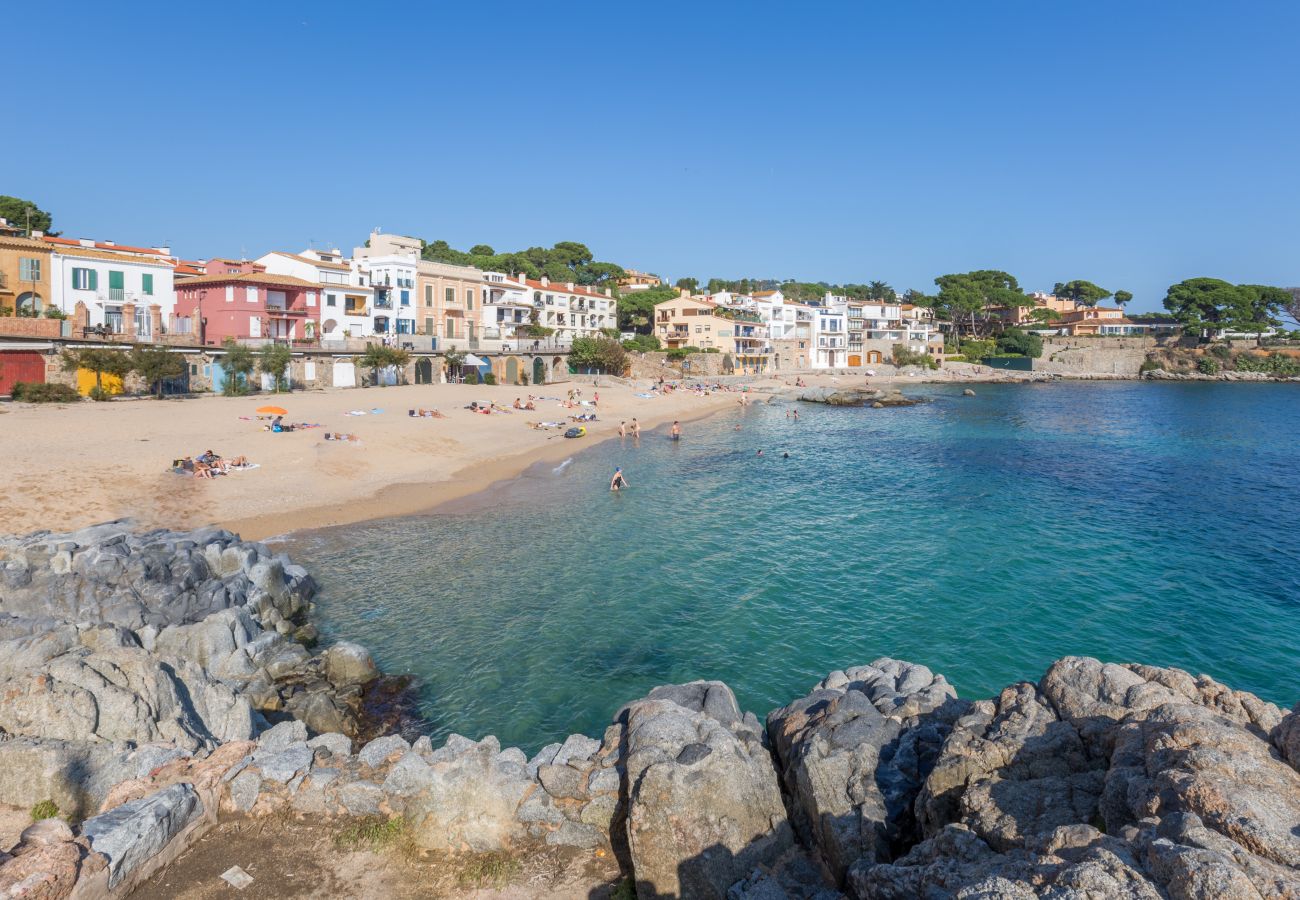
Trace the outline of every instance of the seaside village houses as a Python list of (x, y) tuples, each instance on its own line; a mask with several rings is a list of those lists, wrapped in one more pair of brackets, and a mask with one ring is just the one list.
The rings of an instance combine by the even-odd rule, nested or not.
[(723, 354), (722, 371), (749, 373), (795, 369), (833, 369), (858, 368), (891, 362), (895, 345), (942, 359), (944, 338), (936, 327), (932, 312), (899, 302), (863, 301), (829, 293), (815, 303), (803, 304), (785, 299), (779, 289), (744, 295), (725, 292), (693, 297), (685, 291), (677, 298), (655, 305), (654, 333), (668, 349), (691, 347)]

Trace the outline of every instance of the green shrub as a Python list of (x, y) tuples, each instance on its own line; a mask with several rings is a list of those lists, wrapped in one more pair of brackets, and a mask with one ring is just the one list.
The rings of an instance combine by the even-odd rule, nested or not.
[(506, 851), (493, 851), (462, 857), (458, 879), (461, 886), (468, 888), (501, 888), (520, 875), (522, 868), (521, 862)]
[(484, 375), (483, 380), (484, 385), (496, 385), (497, 381), (494, 373), (489, 371)]
[(472, 385), (476, 385), (480, 383), (479, 374), (477, 370), (471, 369), (464, 377), (464, 383)]
[(1041, 358), (1043, 347), (1042, 336), (1016, 328), (1008, 328), (997, 338), (996, 345), (998, 352), (1034, 358)]
[(37, 803), (31, 808), (30, 813), (33, 821), (39, 821), (45, 819), (53, 818), (59, 815), (59, 810), (54, 801), (47, 799)]
[(1197, 364), (1197, 369), (1201, 374), (1212, 375), (1217, 375), (1220, 370), (1220, 364), (1214, 359), (1207, 356), (1200, 359)]
[(108, 390), (100, 386), (96, 386), (90, 390), (88, 395), (91, 400), (98, 402), (106, 402), (112, 399), (112, 393)]
[(1237, 371), (1263, 373), (1283, 377), (1288, 377), (1300, 375), (1300, 363), (1294, 359), (1280, 353), (1273, 353), (1266, 357), (1259, 357), (1252, 354), (1242, 353), (1235, 358), (1235, 367)]
[(77, 402), (81, 401), (81, 396), (76, 389), (64, 384), (40, 383), (25, 383), (19, 382), (14, 384), (11, 394), (13, 401), (33, 403), (64, 403)]
[(622, 344), (626, 350), (638, 352), (653, 352), (658, 351), (663, 347), (657, 335), (637, 334), (633, 338), (623, 341)]
[(1216, 344), (1210, 348), (1209, 352), (1220, 360), (1225, 361), (1231, 360), (1233, 354), (1231, 348), (1225, 344)]
[(967, 339), (960, 342), (959, 348), (964, 359), (968, 362), (978, 363), (984, 357), (994, 355), (997, 351), (997, 343), (992, 340), (983, 340)]
[(912, 365), (933, 369), (939, 368), (937, 362), (927, 353), (913, 350), (901, 344), (895, 344), (892, 351), (892, 360), (894, 365), (900, 367)]
[(1139, 374), (1145, 374), (1154, 371), (1163, 370), (1163, 366), (1158, 362), (1148, 359), (1141, 364), (1139, 368)]
[(520, 373), (518, 384), (521, 386), (528, 386), (530, 383), (530, 376), (526, 373)]
[(53, 306), (49, 306), (44, 310), (43, 315), (45, 318), (61, 320), (66, 320), (68, 317), (63, 311), (58, 308)]
[(720, 352), (719, 348), (709, 347), (711, 348), (705, 348), (700, 352), (707, 353), (718, 353)]
[(666, 358), (671, 361), (678, 361), (684, 359), (690, 354), (701, 352), (698, 348), (691, 346), (672, 348), (666, 351)]

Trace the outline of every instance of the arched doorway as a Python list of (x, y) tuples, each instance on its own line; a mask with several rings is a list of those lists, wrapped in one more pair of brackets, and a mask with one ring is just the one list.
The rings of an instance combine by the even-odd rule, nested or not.
[(880, 351), (868, 351), (867, 356), (867, 364), (879, 364), (883, 362), (883, 357)]
[(425, 357), (415, 361), (415, 384), (432, 384), (432, 363), (429, 358)]
[(519, 362), (517, 358), (513, 357), (509, 357), (506, 361), (505, 368), (505, 383), (511, 385), (516, 384), (519, 380)]
[(546, 383), (546, 368), (545, 361), (539, 357), (534, 359), (533, 364), (533, 383), (538, 385)]
[(560, 381), (568, 372), (562, 357), (556, 356), (552, 362), (552, 374), (551, 381)]

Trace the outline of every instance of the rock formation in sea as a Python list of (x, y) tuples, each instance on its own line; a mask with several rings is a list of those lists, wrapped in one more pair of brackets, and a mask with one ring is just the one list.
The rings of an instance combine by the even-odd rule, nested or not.
[(221, 531), (133, 533), (116, 524), (67, 535), (39, 534), (0, 542), (0, 803), (25, 806), (52, 799), (63, 816), (34, 822), (0, 863), (0, 897), (124, 896), (223, 820), (295, 816), (342, 823), (362, 817), (402, 817), (418, 845), (441, 853), (532, 852), (557, 845), (613, 853), (641, 897), (726, 898), (1171, 898), (1300, 896), (1300, 714), (1181, 670), (1076, 658), (1058, 660), (1039, 681), (1012, 684), (994, 698), (970, 702), (924, 665), (886, 658), (828, 674), (803, 696), (759, 719), (721, 681), (662, 686), (618, 709), (600, 738), (575, 734), (534, 754), (453, 734), (438, 748), (426, 737), (362, 735), (366, 693), (383, 680), (365, 648), (341, 643), (317, 655), (295, 637), (310, 638), (311, 578), (285, 558)]

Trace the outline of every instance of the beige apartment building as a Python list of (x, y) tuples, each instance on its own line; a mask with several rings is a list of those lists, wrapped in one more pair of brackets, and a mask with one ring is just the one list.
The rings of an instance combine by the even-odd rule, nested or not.
[(668, 349), (691, 346), (704, 350), (715, 350), (730, 356), (735, 370), (750, 372), (763, 371), (770, 367), (771, 355), (768, 326), (756, 312), (723, 306), (687, 295), (655, 305), (654, 333)]
[(417, 262), (417, 333), (438, 337), (438, 347), (443, 348), (454, 342), (473, 348), (481, 337), (479, 325), (485, 293), (485, 274), (478, 268), (424, 260)]

